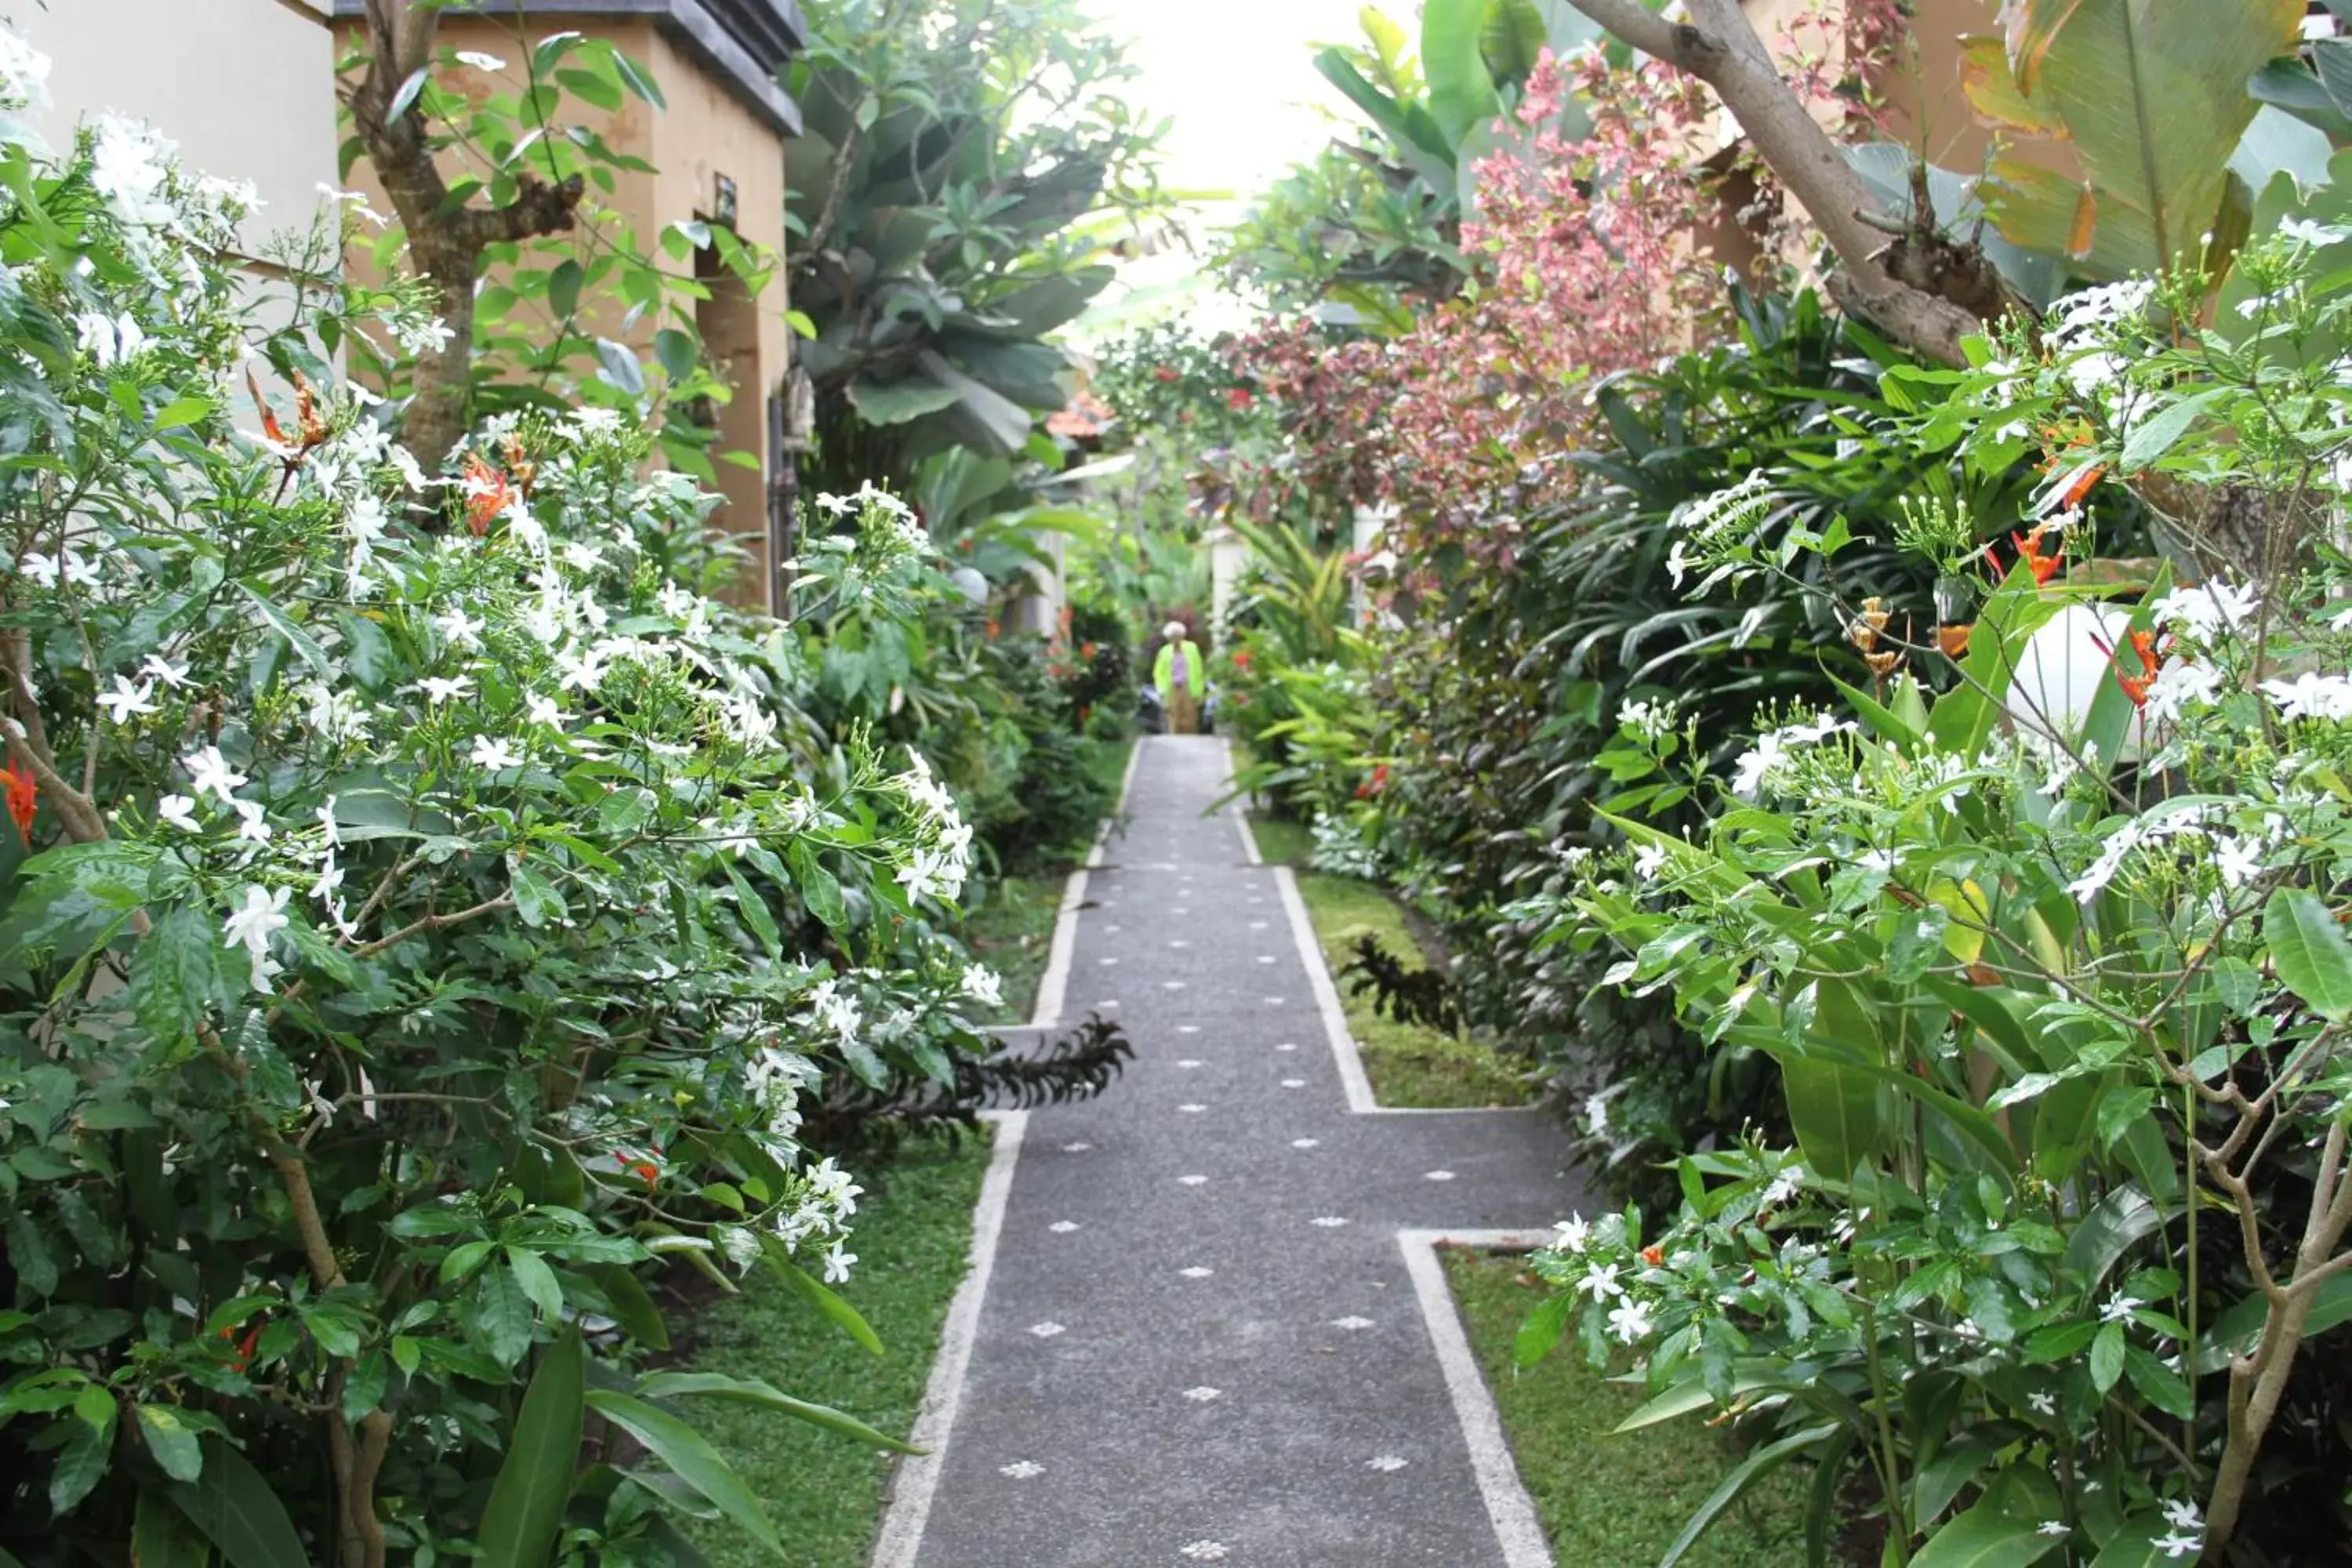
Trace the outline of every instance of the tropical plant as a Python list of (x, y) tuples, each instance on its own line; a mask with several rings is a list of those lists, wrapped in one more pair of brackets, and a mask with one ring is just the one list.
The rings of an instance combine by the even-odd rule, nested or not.
[[(1885, 377), (1908, 363), (1807, 295), (1781, 301), (1733, 294), (1736, 342), (1678, 357), (1653, 374), (1615, 378), (1596, 394), (1603, 436), (1562, 463), (1578, 489), (1528, 515), (1507, 573), (1480, 570), (1461, 558), (1414, 600), (1407, 627), (1384, 640), (1378, 705), (1388, 717), (1378, 839), (1404, 887), (1440, 924), (1470, 1023), (1545, 1063), (1581, 1113), (1589, 1162), (1622, 1194), (1656, 1197), (1660, 1158), (1729, 1136), (1767, 1110), (1771, 1067), (1756, 1053), (1710, 1051), (1675, 1023), (1665, 998), (1595, 987), (1610, 958), (1593, 941), (1546, 942), (1552, 923), (1510, 912), (1519, 900), (1573, 883), (1578, 862), (1616, 841), (1596, 809), (1607, 801), (1671, 832), (1698, 816), (1683, 791), (1636, 789), (1610, 738), (1633, 715), (1695, 764), (1727, 774), (1759, 710), (1831, 700), (1832, 677), (1867, 679), (1860, 650), (1842, 647), (1817, 597), (1774, 582), (1707, 581), (1689, 553), (1718, 493), (1740, 483), (1743, 506), (1791, 541), (1842, 529), (1858, 542), (1839, 558), (1836, 576), (1850, 595), (1877, 595), (1896, 623), (1926, 627), (1937, 620), (1932, 575), (1898, 561), (1891, 548), (1906, 502), (1924, 495), (1967, 506), (1990, 534), (2028, 492), (2023, 482), (1998, 473), (1979, 478), (1872, 437), (1886, 412)], [(1822, 577), (1801, 552), (1791, 569)]]
[[(1801, 1455), (1817, 1464), (1815, 1543), (1847, 1479), (1863, 1479), (1894, 1563), (2286, 1563), (2345, 1537), (2346, 1384), (2338, 1326), (2352, 1317), (2352, 1221), (2342, 1023), (2352, 1012), (2352, 949), (2342, 931), (2347, 821), (2337, 784), (2352, 712), (2351, 648), (2324, 528), (2342, 501), (2347, 387), (2301, 344), (2343, 329), (2352, 299), (2319, 253), (2338, 231), (2264, 237), (2237, 258), (2261, 303), (2239, 321), (2187, 331), (2215, 281), (2206, 271), (2112, 285), (2063, 302), (2047, 331), (1986, 344), (1972, 370), (1890, 374), (1933, 393), (1914, 438), (1977, 469), (2007, 471), (2033, 430), (2061, 445), (2024, 552), (1961, 638), (1923, 644), (1872, 603), (1840, 602), (1849, 640), (1885, 662), (1942, 667), (1952, 685), (1935, 699), (1906, 672), (1846, 689), (1838, 713), (1790, 709), (1743, 753), (1717, 816), (1685, 837), (1619, 820), (1633, 846), (1548, 910), (1559, 931), (1601, 931), (1624, 954), (1613, 981), (1666, 991), (1712, 1045), (1759, 1049), (1779, 1062), (1794, 1151), (1759, 1145), (1683, 1160), (1680, 1215), (1655, 1228), (1636, 1210), (1568, 1226), (1538, 1266), (1563, 1289), (1530, 1346), (1580, 1316), (1587, 1346), (1641, 1345), (1656, 1399), (1639, 1420), (1721, 1410), (1757, 1413), (1769, 1435), (1691, 1523), (1694, 1536), (1759, 1473)], [(2278, 522), (2254, 577), (2178, 587), (2166, 563), (2096, 572), (2092, 525), (2063, 509), (2084, 467), (2262, 493)], [(1939, 506), (1916, 510), (1905, 539), (1948, 577), (1981, 559), (1975, 529)], [(1693, 542), (1709, 572), (1774, 575), (1790, 557), (1745, 520)], [(1647, 775), (1704, 784), (1650, 733), (1626, 734)], [(1837, 559), (1835, 534), (1801, 547)]]
[[(761, 1503), (692, 1429), (697, 1401), (733, 1398), (883, 1445), (881, 1434), (757, 1382), (648, 1370), (667, 1334), (643, 1279), (658, 1263), (688, 1261), (722, 1286), (758, 1267), (871, 1342), (816, 1275), (841, 1279), (856, 1184), (795, 1139), (801, 1091), (829, 1073), (947, 1080), (979, 1039), (961, 1008), (992, 984), (941, 935), (970, 859), (970, 835), (925, 765), (853, 734), (826, 754), (803, 722), (806, 675), (787, 636), (672, 582), (657, 562), (692, 563), (712, 499), (681, 475), (646, 472), (651, 436), (612, 409), (502, 418), (462, 448), (456, 482), (430, 479), (379, 421), (377, 398), (324, 379), (257, 399), (257, 437), (233, 425), (231, 375), (249, 360), (252, 289), (230, 266), (243, 197), (180, 167), (146, 129), (106, 119), (52, 160), (18, 124), (26, 47), (0, 47), (0, 336), (20, 374), (0, 468), (0, 1187), (8, 1197), (0, 1337), (0, 1549), (32, 1565), (125, 1560), (377, 1567), (391, 1552), (539, 1564), (565, 1553), (687, 1563), (671, 1514), (719, 1510), (782, 1555)], [(877, 504), (819, 565), (877, 599), (926, 542)], [(278, 364), (325, 362), (316, 334), (267, 343)], [(583, 1452), (590, 1420), (616, 1434), (599, 1462)], [(362, 294), (410, 333), (426, 318)]]
[(1111, 279), (1110, 247), (1158, 218), (1161, 205), (1149, 156), (1158, 132), (1139, 121), (1118, 87), (1133, 74), (1118, 46), (1085, 24), (1071, 0), (975, 0), (944, 19), (911, 0), (834, 0), (813, 10), (809, 52), (792, 66), (790, 86), (808, 122), (788, 164), (792, 298), (816, 329), (798, 357), (814, 384), (814, 443), (802, 465), (805, 487), (843, 492), (873, 477), (906, 489), (922, 458), (960, 447), (993, 458), (1029, 458), (1055, 469), (1063, 460), (1034, 423), (1068, 402), (1076, 384), (1068, 354), (1047, 336), (1074, 320)]

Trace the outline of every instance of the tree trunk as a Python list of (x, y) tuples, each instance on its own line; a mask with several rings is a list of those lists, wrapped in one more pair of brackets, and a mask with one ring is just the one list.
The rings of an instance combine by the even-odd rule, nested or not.
[(405, 81), (431, 67), (440, 7), (410, 0), (365, 0), (369, 58), (364, 75), (346, 99), (354, 126), (404, 228), (412, 262), (437, 296), (438, 314), (450, 334), (417, 356), (399, 439), (427, 471), (437, 470), (467, 431), (475, 297), (485, 247), (571, 229), (583, 187), (576, 174), (557, 185), (520, 173), (516, 200), (505, 206), (451, 205), (415, 94), (396, 116), (391, 110)]

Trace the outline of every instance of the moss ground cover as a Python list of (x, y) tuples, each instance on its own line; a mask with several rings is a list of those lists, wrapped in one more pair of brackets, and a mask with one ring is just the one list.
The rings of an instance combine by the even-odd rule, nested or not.
[[(1514, 1365), (1513, 1342), (1520, 1326), (1549, 1291), (1514, 1258), (1449, 1248), (1442, 1256), (1468, 1336), (1496, 1404), (1520, 1473), (1553, 1547), (1557, 1568), (1633, 1568), (1659, 1562), (1687, 1520), (1737, 1460), (1737, 1451), (1725, 1435), (1686, 1419), (1616, 1436), (1611, 1429), (1643, 1401), (1640, 1386), (1615, 1384), (1587, 1367), (1575, 1344), (1565, 1342), (1548, 1358), (1524, 1370)], [(1759, 1482), (1681, 1562), (1692, 1568), (1752, 1568), (1804, 1561), (1803, 1520), (1810, 1471), (1790, 1466)]]
[[(1385, 1105), (1446, 1108), (1518, 1104), (1528, 1097), (1518, 1064), (1487, 1046), (1377, 1016), (1370, 996), (1352, 997), (1344, 984), (1339, 987), (1347, 1018), (1377, 1099)], [(1379, 887), (1356, 879), (1303, 869), (1312, 838), (1305, 826), (1279, 819), (1252, 819), (1263, 859), (1292, 865), (1326, 962), (1334, 973), (1348, 961), (1350, 945), (1368, 930), (1377, 935), (1386, 948), (1419, 969), (1421, 951), (1402, 908)]]
[[(851, 1244), (862, 1260), (839, 1292), (863, 1313), (887, 1349), (878, 1359), (856, 1351), (800, 1296), (762, 1271), (751, 1276), (743, 1294), (714, 1301), (697, 1316), (690, 1362), (698, 1369), (765, 1379), (804, 1398), (833, 1405), (900, 1437), (910, 1430), (950, 1302), (967, 1266), (973, 1208), (992, 1148), (987, 1129), (956, 1145), (940, 1137), (916, 1142), (877, 1175), (877, 1190), (861, 1200)], [(796, 1568), (859, 1568), (870, 1552), (891, 1461), (854, 1443), (752, 1406), (709, 1400), (698, 1413), (702, 1430), (766, 1504)], [(698, 1527), (695, 1541), (712, 1568), (771, 1568), (775, 1560), (732, 1526), (719, 1521)]]

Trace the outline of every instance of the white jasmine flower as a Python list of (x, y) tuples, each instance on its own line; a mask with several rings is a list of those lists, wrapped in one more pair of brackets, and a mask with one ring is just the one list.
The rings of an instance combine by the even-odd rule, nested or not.
[(224, 921), (224, 947), (245, 946), (251, 962), (250, 987), (257, 992), (268, 992), (271, 968), (268, 954), (269, 936), (290, 923), (283, 910), (290, 894), (283, 888), (270, 890), (251, 883), (245, 889), (242, 904)]
[(1556, 1224), (1555, 1228), (1559, 1237), (1559, 1246), (1567, 1251), (1580, 1255), (1584, 1252), (1591, 1237), (1591, 1226), (1582, 1216), (1577, 1215)]
[(470, 678), (464, 675), (446, 678), (426, 676), (418, 684), (431, 704), (438, 705), (471, 694)]
[(186, 832), (193, 833), (201, 832), (201, 824), (194, 815), (194, 800), (190, 796), (175, 794), (167, 794), (157, 800), (156, 806), (157, 818)]
[(1621, 1297), (1624, 1294), (1622, 1287), (1618, 1283), (1619, 1267), (1614, 1264), (1594, 1264), (1574, 1282), (1574, 1289), (1596, 1300), (1612, 1297)]
[(462, 605), (456, 605), (446, 613), (434, 618), (434, 624), (452, 647), (463, 649), (474, 649), (482, 647), (480, 633), (488, 627), (486, 622), (469, 617)]
[(690, 612), (698, 607), (700, 602), (697, 596), (678, 587), (675, 583), (665, 581), (656, 596), (656, 602), (663, 613), (673, 619), (684, 620)]
[(1635, 847), (1633, 868), (1636, 875), (1645, 881), (1654, 881), (1666, 866), (1670, 853), (1663, 843), (1646, 842)]
[(565, 563), (577, 571), (587, 573), (601, 570), (605, 564), (602, 552), (592, 545), (579, 540), (572, 540), (565, 542), (561, 552)]
[(2277, 704), (2284, 717), (2291, 721), (2307, 718), (2338, 721), (2352, 717), (2352, 677), (2326, 675), (2307, 671), (2291, 680), (2276, 679), (2262, 682), (2259, 689)]
[(2146, 714), (2149, 721), (2167, 722), (2179, 719), (2189, 703), (2210, 704), (2219, 700), (2222, 681), (2219, 672), (2210, 667), (2177, 657), (2164, 660), (2147, 691)]
[(2089, 905), (2112, 880), (2124, 860), (2138, 844), (2142, 836), (2136, 823), (2126, 826), (2106, 841), (2090, 867), (2068, 885), (2068, 890), (2081, 904)]
[(962, 972), (961, 984), (963, 996), (992, 1007), (1002, 1004), (1001, 977), (982, 964), (973, 963), (966, 966)]
[(46, 84), (53, 64), (49, 58), (13, 33), (0, 27), (0, 104), (18, 108), (41, 106), (49, 101)]
[(1649, 1306), (1628, 1299), (1612, 1309), (1608, 1315), (1608, 1324), (1622, 1344), (1631, 1345), (1646, 1337), (1654, 1328)]
[(391, 319), (389, 323), (403, 351), (413, 356), (441, 353), (454, 340), (455, 332), (438, 315), (428, 319), (411, 315), (400, 315)]
[(1759, 1195), (1759, 1207), (1769, 1209), (1776, 1209), (1788, 1204), (1804, 1185), (1805, 1173), (1801, 1164), (1792, 1164), (1779, 1171)]
[(2119, 1295), (2101, 1306), (2099, 1316), (2102, 1323), (2116, 1323), (2130, 1321), (2133, 1313), (2146, 1304), (2141, 1300), (2124, 1295)]
[(188, 667), (185, 663), (175, 664), (158, 655), (150, 654), (142, 664), (141, 673), (170, 688), (178, 689), (189, 686)]
[(523, 757), (508, 741), (478, 734), (474, 739), (469, 760), (476, 765), (490, 771), (498, 771), (518, 767), (522, 764)]
[(2215, 845), (2215, 866), (2224, 885), (2232, 889), (2243, 888), (2261, 873), (2263, 846), (2260, 841), (2231, 836), (2218, 839)]
[(2053, 1520), (2042, 1522), (2037, 1528), (2037, 1533), (2046, 1537), (2063, 1537), (2071, 1533), (2071, 1527), (2062, 1521)]
[(850, 1279), (852, 1267), (857, 1262), (857, 1256), (845, 1252), (845, 1243), (836, 1237), (823, 1258), (824, 1282), (829, 1285), (846, 1282)]
[(225, 804), (234, 804), (233, 791), (248, 782), (247, 776), (235, 772), (215, 745), (208, 745), (183, 759), (183, 765), (191, 774), (191, 788), (195, 795), (214, 795)]
[(1730, 786), (1736, 795), (1751, 801), (1756, 798), (1767, 773), (1785, 760), (1786, 752), (1780, 731), (1771, 731), (1759, 736), (1755, 747), (1743, 752), (1737, 761)]
[(2202, 1531), (2204, 1522), (2200, 1506), (2191, 1500), (2170, 1500), (2162, 1503), (2161, 1508), (2168, 1525), (2177, 1530)]
[(553, 699), (541, 693), (526, 694), (525, 708), (527, 720), (533, 724), (558, 729), (563, 728), (563, 711)]
[(498, 73), (507, 68), (507, 62), (499, 57), (479, 51), (468, 50), (457, 50), (454, 58), (459, 62), (487, 73)]
[(330, 854), (326, 857), (310, 890), (310, 896), (324, 904), (331, 904), (344, 879), (344, 874), (337, 864), (333, 856)]
[(228, 803), (240, 819), (236, 837), (258, 844), (267, 844), (272, 838), (272, 831), (266, 819), (266, 808), (261, 803), (236, 798)]
[(2251, 626), (2260, 602), (2259, 591), (2252, 584), (2239, 585), (2217, 580), (2199, 586), (2176, 588), (2152, 607), (2153, 618), (2158, 627), (2188, 633), (2200, 640), (2209, 641), (2216, 635)]
[(2200, 1533), (2172, 1532), (2157, 1538), (2152, 1543), (2154, 1549), (2163, 1552), (2168, 1559), (2176, 1560), (2202, 1554), (2204, 1543)]
[(118, 675), (114, 677), (114, 691), (99, 694), (96, 700), (100, 706), (109, 709), (110, 721), (117, 725), (126, 722), (131, 716), (156, 712), (159, 709), (151, 700), (152, 685), (142, 682), (134, 687), (127, 678)]
[(2352, 236), (2352, 228), (2319, 223), (2309, 219), (2288, 217), (2281, 221), (2277, 230), (2284, 237), (2300, 246), (2310, 247), (2323, 247), (2338, 243)]
[(2036, 1414), (2045, 1416), (2055, 1416), (2057, 1410), (2057, 1402), (2053, 1394), (2043, 1392), (2035, 1392), (2028, 1395), (2029, 1407)]

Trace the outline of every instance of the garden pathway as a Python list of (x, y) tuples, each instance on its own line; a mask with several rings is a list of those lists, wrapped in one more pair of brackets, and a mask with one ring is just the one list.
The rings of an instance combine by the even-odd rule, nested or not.
[(1203, 814), (1226, 780), (1226, 748), (1212, 738), (1144, 740), (1126, 799), (1127, 828), (1090, 879), (1066, 960), (1063, 1024), (1097, 1010), (1125, 1023), (1138, 1058), (1103, 1098), (1007, 1119), (980, 1220), (979, 1265), (955, 1315), (919, 1435), (934, 1451), (901, 1470), (876, 1568), (1136, 1568), (1218, 1561), (1234, 1568), (1532, 1568), (1549, 1560), (1463, 1342), (1430, 1247), (1434, 1233), (1541, 1232), (1581, 1201), (1551, 1121), (1532, 1110), (1390, 1112), (1350, 1109), (1354, 1056), (1288, 874), (1255, 864), (1236, 813)]

